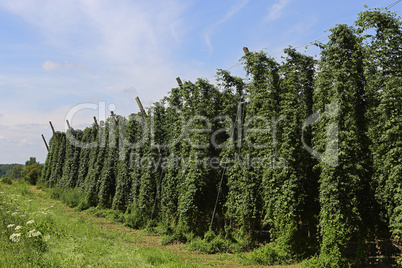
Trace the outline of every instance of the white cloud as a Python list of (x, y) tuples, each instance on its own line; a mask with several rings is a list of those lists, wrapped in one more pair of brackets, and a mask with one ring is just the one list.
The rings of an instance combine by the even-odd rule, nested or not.
[(71, 69), (84, 69), (85, 67), (85, 65), (81, 64), (67, 63), (61, 64), (57, 62), (52, 62), (54, 61), (46, 60), (42, 65), (42, 69), (45, 71), (57, 71)]
[[(177, 86), (175, 78), (181, 76), (189, 79), (192, 69), (178, 61), (173, 52), (177, 51), (180, 41), (185, 39), (184, 34), (193, 32), (189, 22), (185, 23), (181, 20), (187, 5), (176, 0), (167, 1), (159, 0), (149, 2), (145, 1), (79, 0), (64, 1), (58, 0), (44, 0), (39, 4), (34, 0), (2, 0), (0, 4), (0, 9), (13, 14), (28, 25), (32, 33), (40, 35), (41, 44), (33, 44), (42, 57), (41, 67), (44, 72), (14, 73), (10, 71), (0, 75), (0, 91), (2, 97), (0, 123), (8, 127), (7, 131), (0, 134), (10, 138), (9, 142), (0, 142), (0, 151), (4, 152), (0, 158), (0, 162), (21, 162), (34, 155), (43, 162), (46, 154), (40, 134), (44, 134), (48, 140), (52, 135), (47, 121), (52, 121), (56, 129), (65, 131), (65, 117), (70, 108), (78, 102), (86, 101), (95, 103), (99, 100), (115, 104), (117, 113), (125, 115), (138, 111), (134, 98), (138, 95), (145, 106), (162, 98), (171, 87)], [(89, 125), (94, 121), (90, 110), (77, 114), (72, 123), (73, 127)], [(87, 68), (87, 72), (65, 72), (61, 75), (55, 75), (56, 71)], [(59, 61), (66, 57), (70, 62)], [(98, 96), (96, 100), (90, 100), (94, 95)], [(32, 123), (40, 125), (27, 125)]]
[(278, 3), (273, 4), (268, 10), (268, 14), (266, 18), (269, 21), (273, 21), (279, 19), (282, 14), (282, 10), (286, 7), (287, 7), (291, 0), (279, 0)]
[(204, 37), (205, 38), (205, 42), (208, 47), (210, 52), (212, 52), (213, 49), (210, 41), (209, 34), (206, 33)]
[(45, 61), (42, 65), (42, 69), (46, 71), (56, 71), (61, 69), (62, 67), (60, 63), (58, 63), (47, 60), (48, 61)]

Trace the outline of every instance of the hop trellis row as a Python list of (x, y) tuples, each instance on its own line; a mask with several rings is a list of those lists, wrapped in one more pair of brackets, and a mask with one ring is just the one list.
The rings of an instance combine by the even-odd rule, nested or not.
[[(354, 25), (338, 25), (331, 29), (328, 43), (319, 45), (321, 53), (318, 60), (290, 48), (284, 49), (285, 57), (279, 62), (263, 52), (251, 52), (246, 49), (241, 61), (249, 78), (245, 80), (235, 76), (224, 70), (218, 70), (216, 85), (205, 79), (182, 82), (160, 101), (138, 114), (132, 114), (127, 118), (112, 113), (108, 118), (82, 130), (71, 127), (64, 133), (53, 130), (41, 181), (49, 187), (77, 190), (81, 197), (79, 206), (83, 209), (91, 207), (111, 208), (124, 214), (128, 225), (135, 227), (163, 225), (183, 241), (186, 233), (200, 238), (210, 229), (227, 237), (236, 236), (237, 240), (248, 239), (250, 245), (263, 238), (270, 243), (267, 250), (273, 254), (272, 263), (306, 259), (319, 252), (318, 256), (305, 262), (305, 266), (324, 265), (365, 265), (369, 260), (368, 241), (402, 236), (402, 194), (398, 189), (402, 189), (402, 61), (402, 40), (401, 21), (396, 15), (387, 11), (375, 9), (360, 13)], [(246, 165), (246, 159), (270, 159), (265, 166)], [(223, 165), (221, 159), (238, 159), (230, 165)], [(367, 35), (367, 30), (374, 30), (374, 35)], [(178, 166), (176, 159), (186, 160)], [(92, 145), (78, 147), (78, 143)]]

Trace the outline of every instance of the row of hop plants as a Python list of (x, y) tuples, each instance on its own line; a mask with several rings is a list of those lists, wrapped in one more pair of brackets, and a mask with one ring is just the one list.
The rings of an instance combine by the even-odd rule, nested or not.
[[(370, 253), (368, 240), (397, 238), (401, 235), (402, 125), (402, 40), (401, 21), (396, 15), (385, 10), (374, 9), (360, 13), (354, 25), (338, 25), (331, 29), (328, 43), (318, 45), (321, 50), (319, 61), (292, 48), (285, 49), (285, 57), (279, 62), (263, 52), (247, 52), (241, 61), (249, 79), (245, 80), (219, 69), (215, 85), (203, 78), (193, 82), (187, 81), (180, 87), (172, 89), (166, 97), (149, 108), (147, 120), (140, 114), (131, 114), (128, 118), (113, 114), (105, 121), (82, 130), (70, 129), (66, 133), (56, 132), (50, 141), (50, 148), (42, 174), (42, 182), (51, 187), (66, 189), (78, 189), (81, 195), (80, 208), (99, 207), (124, 212), (127, 225), (137, 228), (160, 225), (168, 236), (165, 241), (201, 239), (207, 234), (206, 242), (214, 241), (218, 244), (241, 244), (240, 250), (249, 249), (259, 242), (267, 244), (253, 255), (256, 262), (265, 264), (284, 263), (311, 258), (302, 265), (314, 267), (344, 267), (348, 264), (357, 266), (366, 264)], [(249, 165), (250, 161), (265, 159), (264, 165)], [(194, 241), (193, 247), (212, 248)], [(230, 165), (216, 164), (223, 159), (229, 159)], [(93, 146), (77, 146), (77, 141)], [(218, 243), (216, 238), (221, 236), (225, 243)]]

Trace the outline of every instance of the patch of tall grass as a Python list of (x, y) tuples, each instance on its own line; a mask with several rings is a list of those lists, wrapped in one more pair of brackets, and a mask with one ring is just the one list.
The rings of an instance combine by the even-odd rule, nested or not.
[[(2, 267), (20, 267), (21, 264), (29, 264), (33, 267), (43, 265), (44, 261), (43, 257), (47, 249), (48, 242), (52, 237), (54, 233), (53, 219), (51, 213), (48, 209), (37, 209), (29, 204), (32, 202), (31, 195), (27, 194), (27, 188), (23, 185), (14, 185), (19, 189), (18, 193), (10, 193), (6, 191), (4, 187), (0, 187), (0, 231), (0, 249), (1, 263)], [(23, 207), (19, 204), (25, 203)]]

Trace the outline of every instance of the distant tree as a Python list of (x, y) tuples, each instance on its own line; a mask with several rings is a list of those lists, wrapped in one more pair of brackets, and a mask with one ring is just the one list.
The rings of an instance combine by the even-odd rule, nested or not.
[(24, 166), (22, 170), (22, 175), (24, 179), (24, 180), (33, 185), (35, 185), (42, 173), (42, 170), (43, 166), (38, 163), (35, 162), (35, 163), (28, 165)]
[(39, 164), (39, 162), (36, 162), (36, 157), (30, 157), (30, 159), (25, 162), (25, 166), (27, 166), (37, 163)]
[(21, 165), (19, 164), (0, 164), (0, 177), (6, 177), (10, 175), (11, 171), (14, 166)]
[(11, 169), (9, 177), (10, 179), (17, 180), (21, 178), (22, 176), (22, 174), (23, 166), (19, 165), (16, 165)]

